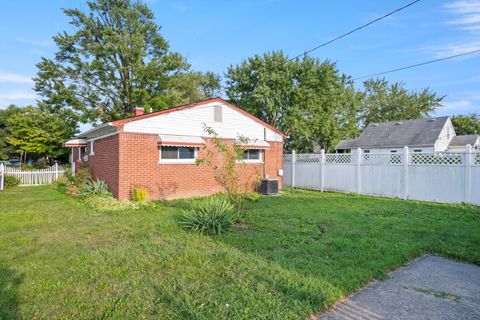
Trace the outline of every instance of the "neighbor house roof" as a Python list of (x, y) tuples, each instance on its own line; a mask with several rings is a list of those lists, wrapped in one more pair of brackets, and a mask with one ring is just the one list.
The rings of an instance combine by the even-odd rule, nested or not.
[(178, 106), (155, 112), (150, 113), (146, 113), (142, 115), (131, 117), (102, 124), (96, 127), (85, 132), (80, 133), (77, 137), (85, 137), (94, 133), (96, 133), (97, 130), (110, 128), (115, 127), (120, 127), (130, 122), (152, 117), (168, 114), (174, 112), (192, 108), (206, 104), (214, 102), (218, 102), (228, 106), (233, 109), (257, 122), (262, 125), (277, 133), (283, 137), (286, 137), (282, 132), (274, 127), (252, 115), (244, 110), (226, 101), (219, 97), (217, 97), (179, 106)]
[(449, 117), (437, 117), (439, 118), (422, 119), (384, 122), (380, 123), (370, 123), (360, 136), (356, 139), (352, 140), (342, 140), (337, 144), (336, 149), (371, 148), (382, 148), (412, 146), (425, 146), (434, 145), (439, 136), (440, 132), (443, 128)]
[(474, 146), (479, 143), (479, 139), (480, 135), (476, 134), (472, 134), (474, 135), (466, 135), (454, 136), (450, 143), (449, 142), (449, 147), (458, 147), (462, 146), (463, 147), (469, 144), (472, 146)]

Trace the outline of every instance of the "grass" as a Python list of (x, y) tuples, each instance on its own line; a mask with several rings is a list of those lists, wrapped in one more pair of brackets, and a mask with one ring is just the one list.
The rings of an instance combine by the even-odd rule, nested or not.
[(480, 208), (466, 205), (445, 205), (340, 194), (290, 190), (280, 197), (264, 197), (252, 204), (245, 223), (226, 235), (215, 237), (204, 236), (183, 231), (176, 222), (185, 201), (143, 206), (135, 210), (95, 211), (86, 205), (49, 187), (17, 187), (0, 193), (0, 319), (291, 319), (303, 319), (328, 307), (335, 301), (359, 289), (372, 280), (384, 278), (389, 271), (426, 252), (480, 265)]

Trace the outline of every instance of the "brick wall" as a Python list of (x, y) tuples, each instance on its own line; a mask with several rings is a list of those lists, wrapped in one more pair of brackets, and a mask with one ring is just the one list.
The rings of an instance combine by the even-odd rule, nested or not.
[[(111, 192), (119, 199), (130, 199), (133, 185), (142, 186), (148, 190), (150, 199), (169, 199), (208, 195), (223, 191), (222, 187), (215, 180), (215, 166), (219, 167), (222, 160), (220, 155), (216, 153), (211, 140), (204, 137), (207, 147), (197, 149), (197, 158), (205, 159), (209, 150), (213, 156), (212, 163), (192, 164), (159, 164), (159, 151), (157, 143), (158, 136), (153, 134), (122, 133), (94, 141), (94, 155), (88, 155), (88, 162), (78, 161), (78, 148), (73, 148), (73, 158), (78, 171), (82, 165), (87, 166), (92, 178), (106, 181)], [(279, 187), (282, 187), (282, 179), (278, 175), (278, 170), (282, 168), (283, 142), (269, 142), (272, 148), (264, 151), (265, 164), (238, 164), (236, 169), (241, 177), (241, 186), (247, 190), (252, 190), (258, 178), (262, 178), (265, 174), (274, 179), (279, 179)], [(231, 145), (234, 140), (224, 140)]]
[(119, 139), (118, 135), (114, 135), (99, 140), (95, 140), (93, 149), (94, 155), (89, 154), (88, 159), (88, 166), (90, 174), (93, 179), (105, 180), (109, 187), (109, 189), (117, 198), (119, 194), (119, 187), (120, 183), (119, 176)]
[[(119, 187), (117, 195), (119, 199), (129, 199), (133, 185), (145, 187), (148, 191), (151, 199), (170, 199), (213, 194), (222, 191), (222, 187), (217, 182), (214, 177), (214, 165), (220, 163), (221, 159), (219, 155), (215, 153), (212, 160), (213, 165), (204, 164), (159, 164), (159, 154), (157, 142), (157, 135), (126, 133), (120, 133), (118, 136), (120, 149), (119, 160)], [(278, 169), (282, 168), (283, 143), (279, 142), (270, 142), (272, 148), (265, 153), (266, 164), (265, 169), (270, 178), (279, 178), (281, 187), (281, 179), (278, 175)], [(264, 164), (244, 164), (236, 166), (241, 176), (241, 185), (252, 191), (257, 176), (261, 178), (264, 170)], [(206, 157), (207, 150), (214, 150), (210, 139), (206, 139), (208, 149), (198, 148), (198, 158), (202, 159)], [(233, 140), (227, 142), (233, 143)]]

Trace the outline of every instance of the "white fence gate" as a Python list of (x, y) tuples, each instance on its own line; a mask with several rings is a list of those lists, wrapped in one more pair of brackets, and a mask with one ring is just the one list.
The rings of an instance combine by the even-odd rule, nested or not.
[(28, 186), (43, 185), (50, 184), (64, 174), (64, 169), (56, 163), (54, 165), (48, 168), (43, 169), (29, 170), (23, 170), (19, 168), (10, 167), (1, 165), (0, 172), (0, 190), (4, 189), (3, 188), (4, 182), (4, 176), (12, 176), (16, 177), (20, 179), (20, 186)]
[(398, 153), (381, 154), (365, 153), (360, 149), (348, 154), (325, 154), (322, 150), (320, 154), (285, 154), (283, 159), (284, 185), (289, 186), (309, 189), (335, 191), (388, 197), (447, 203), (471, 203), (480, 205), (480, 152), (475, 152), (468, 148), (465, 152), (457, 153), (411, 153), (406, 146), (404, 152)]

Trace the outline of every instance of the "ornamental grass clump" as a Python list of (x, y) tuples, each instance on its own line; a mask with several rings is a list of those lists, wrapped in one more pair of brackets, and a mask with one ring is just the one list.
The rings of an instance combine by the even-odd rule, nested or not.
[(202, 234), (211, 235), (219, 235), (227, 231), (233, 227), (236, 221), (236, 215), (234, 211), (234, 207), (228, 200), (223, 197), (211, 197), (195, 203), (189, 208), (184, 210), (184, 214), (180, 218), (180, 225), (184, 228), (190, 231)]
[(82, 188), (82, 195), (94, 195), (105, 196), (109, 196), (111, 195), (108, 189), (108, 187), (107, 183), (103, 180), (99, 180), (97, 179), (96, 181), (92, 180), (87, 181)]

